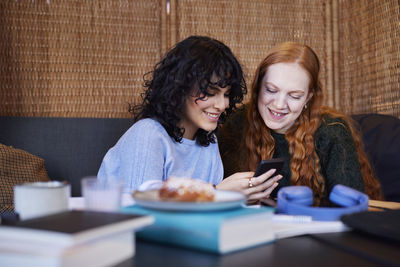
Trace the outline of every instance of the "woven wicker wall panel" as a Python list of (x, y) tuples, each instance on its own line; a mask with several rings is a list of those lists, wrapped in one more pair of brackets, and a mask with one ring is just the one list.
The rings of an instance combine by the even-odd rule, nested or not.
[(327, 34), (330, 38), (330, 18), (327, 18), (325, 1), (307, 0), (276, 0), (264, 1), (218, 0), (214, 1), (202, 0), (171, 0), (170, 36), (171, 41), (170, 45), (187, 37), (194, 34), (211, 36), (222, 41), (229, 46), (242, 63), (246, 73), (248, 85), (250, 86), (253, 74), (257, 66), (265, 56), (268, 49), (281, 42), (294, 41), (310, 45), (319, 55), (322, 65), (321, 79), (324, 87), (326, 87), (328, 74), (327, 65), (328, 51), (326, 46)]
[(338, 16), (339, 25), (338, 68), (338, 77), (339, 83), (336, 101), (342, 110), (351, 113), (364, 113), (373, 112), (393, 115), (400, 118), (400, 5), (398, 0), (373, 1), (364, 0), (355, 1), (340, 0)]
[(155, 62), (158, 61), (166, 45), (165, 36), (165, 19), (164, 0), (143, 0), (109, 1), (105, 0), (85, 1), (60, 0), (55, 1), (0, 1), (0, 115), (17, 116), (103, 117), (128, 117), (128, 104), (137, 101), (142, 89), (142, 75), (151, 70)]
[(390, 114), (400, 117), (400, 81), (399, 2), (394, 0), (380, 1), (357, 1), (335, 0), (331, 1), (305, 0), (226, 1), (190, 0), (170, 0), (171, 12), (166, 21), (165, 0), (87, 1), (63, 0), (62, 1), (0, 1), (0, 115), (19, 116), (111, 117), (128, 117), (127, 104), (137, 102), (142, 89), (142, 75), (149, 71), (167, 47), (192, 34), (210, 35), (225, 42), (241, 60), (246, 71), (248, 84), (257, 65), (271, 46), (282, 41), (294, 41), (306, 43), (315, 49), (321, 59), (322, 67), (321, 77), (326, 94), (325, 103), (350, 113), (373, 112)]

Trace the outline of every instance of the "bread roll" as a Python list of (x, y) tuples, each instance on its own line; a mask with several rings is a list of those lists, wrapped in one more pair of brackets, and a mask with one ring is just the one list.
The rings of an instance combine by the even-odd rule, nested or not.
[(212, 185), (201, 180), (193, 179), (189, 178), (185, 178), (169, 177), (163, 184), (159, 192), (159, 196), (161, 200), (167, 201), (190, 202), (210, 202), (214, 200), (215, 194), (215, 190)]

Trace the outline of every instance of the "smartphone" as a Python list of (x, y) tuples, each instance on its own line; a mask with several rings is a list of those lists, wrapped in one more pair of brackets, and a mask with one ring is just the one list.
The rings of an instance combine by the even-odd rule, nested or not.
[(284, 163), (284, 159), (282, 158), (273, 158), (275, 159), (262, 160), (258, 165), (255, 172), (254, 177), (256, 177), (266, 172), (271, 169), (276, 169), (275, 175), (276, 174), (278, 174), (282, 169)]

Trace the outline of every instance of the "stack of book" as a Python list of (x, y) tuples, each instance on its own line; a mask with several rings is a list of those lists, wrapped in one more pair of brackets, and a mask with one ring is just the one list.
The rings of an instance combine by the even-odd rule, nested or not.
[(243, 207), (235, 209), (212, 211), (197, 211), (199, 212), (158, 210), (142, 208), (136, 205), (123, 208), (122, 212), (135, 214), (150, 215), (155, 218), (155, 223), (138, 232), (136, 237), (146, 240), (169, 244), (209, 252), (220, 254), (229, 253), (240, 250), (275, 241), (275, 234), (266, 227), (271, 220), (274, 212), (273, 208), (266, 207), (258, 208), (247, 208)]
[(135, 232), (153, 223), (154, 218), (150, 216), (116, 213), (73, 210), (57, 214), (13, 223), (5, 225), (0, 225), (0, 266), (57, 266), (61, 267), (76, 266), (109, 266), (121, 262), (135, 255)]
[(350, 229), (339, 221), (328, 222), (322, 221), (314, 221), (308, 216), (298, 216), (280, 215), (274, 214), (275, 209), (268, 207), (241, 207), (236, 209), (213, 211), (192, 212), (188, 211), (174, 211), (149, 209), (136, 205), (122, 208), (122, 212), (135, 214), (150, 215), (154, 216), (155, 220), (154, 224), (138, 232), (137, 237), (141, 239), (198, 250), (220, 254), (224, 254), (250, 248), (256, 246), (273, 242), (277, 240), (307, 234), (348, 231)]

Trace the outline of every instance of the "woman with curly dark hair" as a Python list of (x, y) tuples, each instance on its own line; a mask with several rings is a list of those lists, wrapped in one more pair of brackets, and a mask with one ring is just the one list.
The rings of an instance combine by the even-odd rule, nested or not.
[(261, 160), (273, 158), (284, 158), (285, 162), (281, 173), (283, 177), (270, 197), (275, 197), (279, 188), (290, 185), (306, 185), (312, 189), (316, 204), (327, 204), (327, 197), (335, 184), (342, 184), (367, 193), (372, 199), (381, 199), (381, 191), (379, 182), (375, 179), (368, 161), (362, 149), (362, 145), (349, 117), (336, 110), (322, 106), (322, 100), (323, 94), (319, 79), (320, 64), (317, 55), (309, 46), (288, 42), (272, 48), (257, 68), (252, 85), (250, 102), (225, 123), (219, 137), (219, 143), (226, 176), (238, 171), (247, 170), (254, 170)]
[(180, 42), (167, 53), (160, 62), (156, 64), (153, 71), (145, 75), (145, 84), (146, 90), (141, 104), (130, 109), (134, 116), (136, 122), (120, 139), (114, 147), (110, 149), (104, 158), (98, 174), (99, 179), (123, 181), (126, 193), (138, 189), (153, 188), (170, 177), (174, 176), (200, 179), (213, 184), (219, 189), (227, 189), (241, 191), (252, 198), (257, 198), (265, 196), (265, 190), (273, 182), (268, 175), (258, 176), (259, 186), (249, 189), (241, 185), (247, 184), (253, 172), (245, 172), (236, 174), (221, 183), (223, 176), (223, 167), (218, 148), (215, 131), (219, 123), (241, 103), (247, 90), (241, 66), (229, 48), (220, 41), (205, 36), (192, 36)]

